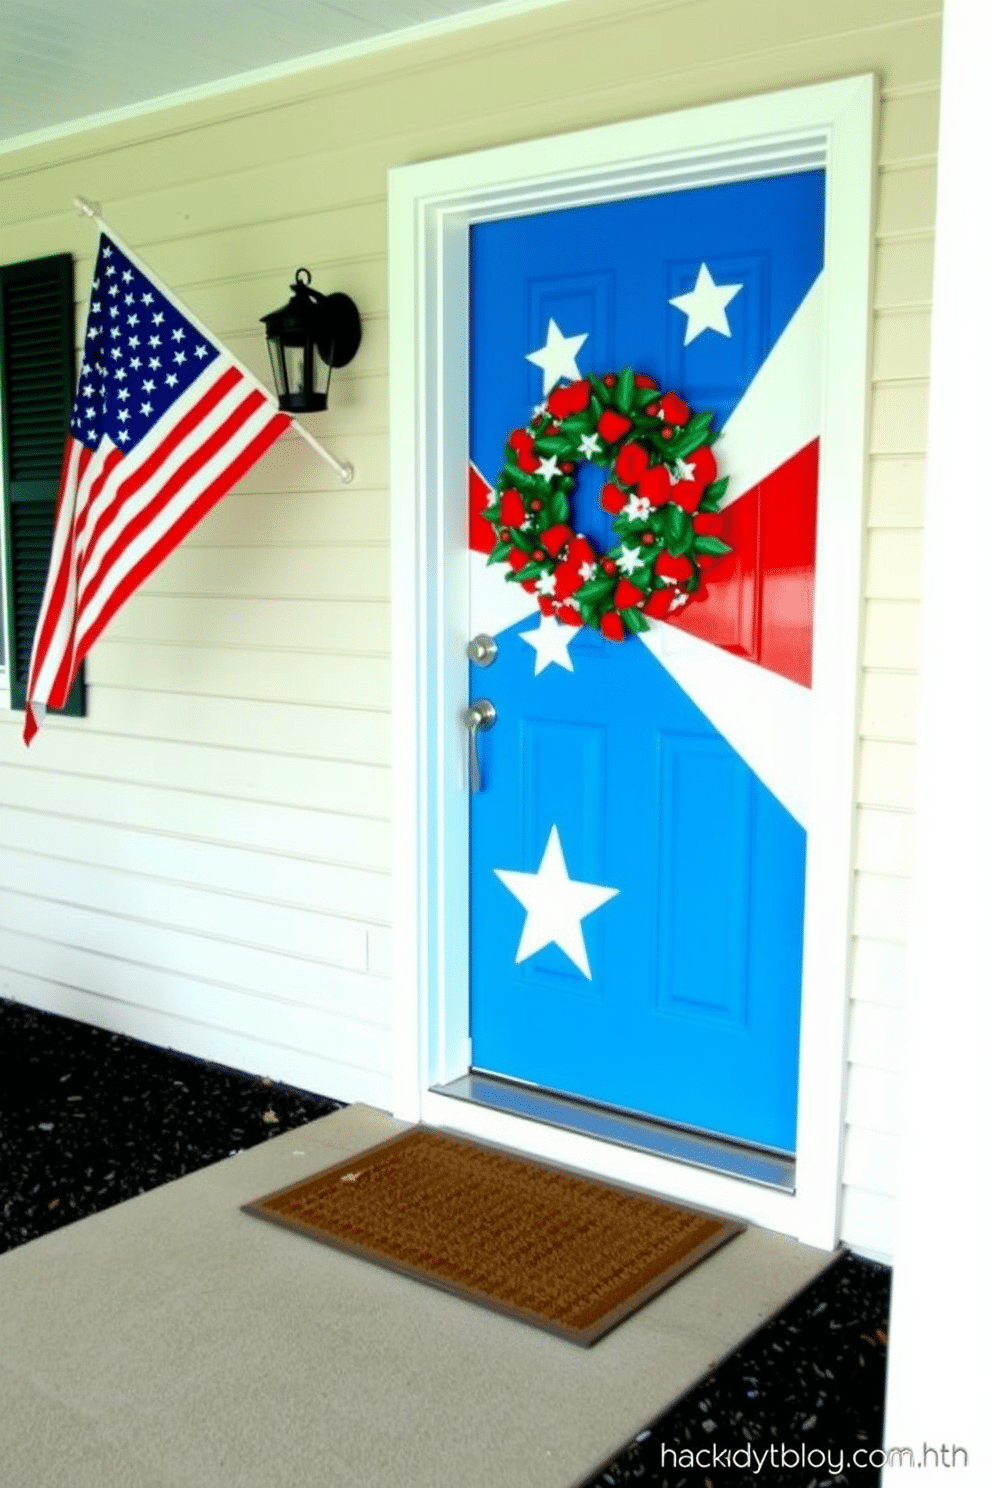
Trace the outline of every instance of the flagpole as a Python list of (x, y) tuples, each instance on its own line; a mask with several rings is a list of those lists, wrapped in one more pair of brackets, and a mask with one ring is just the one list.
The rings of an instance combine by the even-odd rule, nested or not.
[[(165, 285), (135, 250), (120, 237), (102, 216), (100, 205), (77, 195), (72, 202), (78, 214), (89, 218), (138, 264), (149, 280), (163, 293), (181, 306), (186, 317), (207, 337), (212, 341), (216, 339), (214, 335), (170, 288)], [(350, 484), (354, 477), (354, 467), (350, 462), (340, 461), (320, 444), (308, 430), (293, 417), (292, 425), (300, 437), (304, 439), (322, 459), (332, 467), (343, 484)], [(247, 377), (257, 383), (257, 377), (225, 347), (225, 352)]]

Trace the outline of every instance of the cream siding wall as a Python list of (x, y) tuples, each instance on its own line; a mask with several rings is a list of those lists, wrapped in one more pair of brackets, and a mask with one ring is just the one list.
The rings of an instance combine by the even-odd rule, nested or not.
[(282, 301), (296, 265), (309, 264), (319, 287), (350, 292), (362, 309), (366, 337), (355, 363), (334, 377), (333, 409), (309, 427), (358, 472), (347, 491), (292, 434), (220, 505), (119, 616), (89, 661), (89, 719), (51, 722), (28, 755), (19, 744), (20, 715), (0, 719), (0, 992), (346, 1098), (390, 1105), (389, 824), (386, 170), (398, 164), (770, 89), (874, 70), (882, 85), (874, 347), (843, 1237), (862, 1251), (890, 1255), (913, 794), (913, 739), (939, 57), (940, 10), (926, 0), (839, 0), (829, 8), (783, 0), (667, 0), (616, 7), (580, 0), (163, 111), (0, 158), (3, 261), (71, 249), (76, 256), (80, 327), (94, 250), (93, 230), (70, 211), (74, 194), (100, 199), (109, 220), (245, 362), (267, 377), (258, 316)]

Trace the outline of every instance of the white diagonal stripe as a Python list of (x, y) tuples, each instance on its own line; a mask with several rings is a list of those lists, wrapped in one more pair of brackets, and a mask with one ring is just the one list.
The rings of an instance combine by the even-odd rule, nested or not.
[(722, 506), (729, 505), (818, 437), (821, 431), (823, 276), (821, 272), (731, 414), (714, 448), (720, 474), (730, 478)]
[(651, 630), (639, 638), (759, 778), (803, 827), (808, 827), (810, 816), (810, 780), (813, 704), (811, 690), (660, 621), (651, 621)]

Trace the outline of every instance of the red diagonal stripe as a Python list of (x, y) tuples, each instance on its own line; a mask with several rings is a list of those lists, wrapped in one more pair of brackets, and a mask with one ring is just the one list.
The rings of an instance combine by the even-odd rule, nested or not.
[(273, 418), (214, 480), (189, 507), (180, 514), (174, 524), (144, 556), (129, 570), (115, 590), (109, 595), (100, 612), (81, 637), (77, 637), (73, 674), (86, 653), (124, 603), (206, 514), (247, 472), (281, 435), (292, 421), (287, 414), (274, 414)]
[[(28, 692), (29, 697), (52, 640), (53, 633), (65, 602), (72, 560), (71, 543), (65, 545), (59, 557), (59, 565), (53, 581), (50, 573), (46, 582), (46, 593), (35, 634), (29, 671)], [(64, 502), (68, 499), (67, 488), (74, 457), (78, 459), (83, 474), (92, 456), (88, 447), (71, 438), (66, 442), (56, 507), (56, 534)], [(73, 485), (74, 492), (80, 476)]]
[[(94, 525), (80, 559), (80, 572), (88, 568), (92, 552), (102, 534), (112, 525), (129, 496), (150, 480), (182, 443), (243, 378), (237, 368), (229, 367), (204, 394), (122, 484), (116, 496)], [(258, 400), (265, 401), (262, 393), (256, 389), (254, 394)]]
[[(93, 571), (86, 570), (81, 580), (78, 608), (82, 611), (117, 560), (170, 503), (178, 493), (191, 484), (202, 468), (227, 445), (233, 442), (240, 429), (267, 400), (260, 390), (252, 389), (216, 430), (177, 468), (155, 496), (145, 502), (120, 532), (101, 559), (99, 566)], [(121, 496), (115, 504), (119, 510), (124, 501), (140, 490), (143, 467), (121, 484)]]
[(666, 623), (807, 687), (812, 685), (813, 612), (819, 441), (815, 440), (723, 509), (721, 536), (733, 548), (729, 554), (704, 560), (704, 596), (665, 618)]

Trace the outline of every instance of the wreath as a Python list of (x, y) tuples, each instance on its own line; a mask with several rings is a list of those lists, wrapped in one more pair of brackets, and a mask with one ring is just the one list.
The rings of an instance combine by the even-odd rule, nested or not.
[[(657, 380), (627, 368), (617, 374), (593, 375), (556, 387), (534, 413), (528, 427), (513, 429), (505, 445), (505, 462), (483, 517), (493, 526), (497, 539), (488, 562), (508, 564), (507, 579), (537, 594), (541, 611), (567, 625), (594, 627), (613, 642), (649, 628), (649, 618), (660, 619), (702, 593), (703, 560), (732, 551), (718, 536), (721, 525), (719, 506), (728, 478), (717, 479), (712, 412), (696, 414), (676, 392), (662, 393)], [(577, 467), (585, 461), (608, 469), (600, 504), (614, 516), (619, 543), (599, 555), (588, 539), (572, 529), (570, 498), (576, 484)]]

